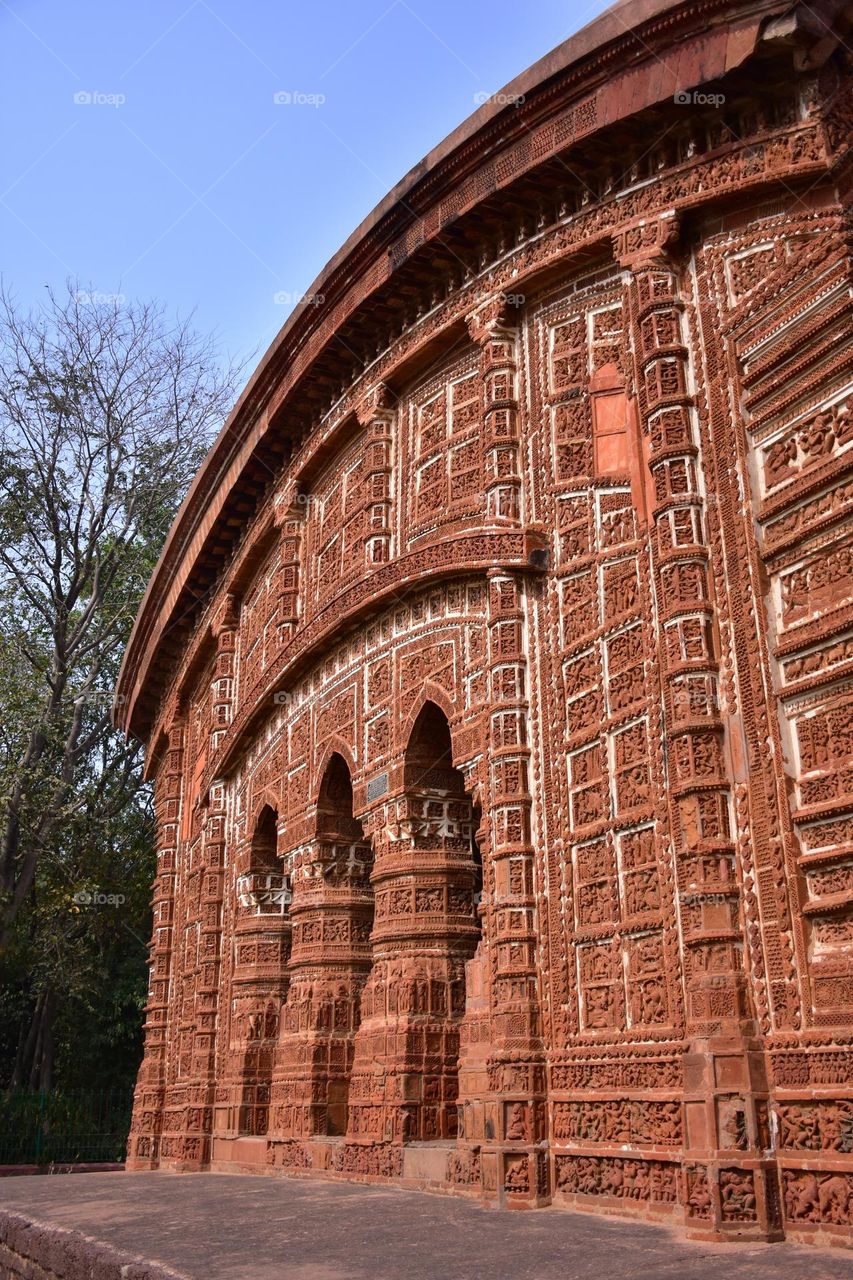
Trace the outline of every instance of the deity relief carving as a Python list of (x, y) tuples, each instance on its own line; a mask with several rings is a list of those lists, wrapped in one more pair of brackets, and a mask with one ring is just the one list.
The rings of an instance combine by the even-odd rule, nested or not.
[(844, 401), (816, 414), (793, 433), (782, 437), (764, 450), (764, 482), (767, 492), (798, 477), (815, 465), (831, 458), (853, 441), (853, 415), (849, 401)]
[(571, 1194), (606, 1196), (627, 1200), (673, 1202), (677, 1199), (677, 1168), (675, 1164), (652, 1161), (609, 1158), (564, 1156), (558, 1155), (556, 1159), (557, 1191)]
[(785, 1213), (789, 1220), (846, 1225), (850, 1223), (853, 1204), (853, 1177), (847, 1174), (819, 1174), (809, 1171), (783, 1170), (783, 1177)]
[(683, 1139), (680, 1103), (613, 1100), (601, 1102), (559, 1102), (554, 1104), (554, 1118), (553, 1135), (556, 1141), (610, 1142), (635, 1145), (679, 1146)]

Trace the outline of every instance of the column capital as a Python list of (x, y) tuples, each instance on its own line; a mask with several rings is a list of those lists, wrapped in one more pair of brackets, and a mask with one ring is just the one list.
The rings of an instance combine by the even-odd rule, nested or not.
[(655, 267), (672, 265), (671, 255), (678, 244), (681, 232), (681, 219), (678, 212), (673, 209), (650, 217), (638, 220), (618, 230), (613, 237), (613, 253), (619, 265), (631, 271), (636, 271)]
[(291, 481), (280, 494), (276, 495), (273, 508), (273, 521), (275, 528), (281, 531), (290, 522), (300, 522), (304, 521), (309, 503), (298, 481)]
[(211, 624), (211, 630), (215, 639), (219, 640), (223, 633), (230, 632), (236, 629), (239, 624), (239, 603), (236, 594), (232, 592), (228, 592), (223, 596), (216, 609)]
[(518, 307), (523, 299), (521, 295), (512, 294), (502, 291), (484, 299), (464, 318), (471, 340), (482, 347), (490, 340), (516, 328), (518, 323)]
[(397, 401), (397, 397), (388, 385), (382, 381), (373, 385), (364, 397), (355, 407), (355, 413), (360, 426), (364, 427), (374, 420), (387, 418), (392, 415)]

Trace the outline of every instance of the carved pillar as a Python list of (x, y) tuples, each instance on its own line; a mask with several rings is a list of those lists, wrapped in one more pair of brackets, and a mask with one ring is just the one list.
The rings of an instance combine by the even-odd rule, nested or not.
[[(489, 745), (479, 846), (483, 855), (482, 940), (468, 968), (467, 1005), (460, 1062), (461, 1181), (469, 1181), (477, 1165), (483, 1193), (512, 1205), (548, 1202), (545, 1144), (545, 1074), (538, 1001), (532, 835), (530, 817), (527, 668), (523, 637), (525, 624), (522, 577), (494, 571), (488, 577), (488, 619)], [(483, 402), (483, 439), (487, 510), (490, 519), (520, 522), (522, 501), (517, 368), (519, 338), (515, 314), (501, 294), (483, 304), (468, 319), (469, 334), (479, 344)]]
[(389, 388), (379, 383), (357, 410), (358, 421), (367, 432), (365, 448), (365, 482), (369, 501), (365, 533), (365, 550), (367, 565), (387, 563), (391, 557), (392, 523), (392, 483), (394, 398)]
[[(527, 677), (523, 640), (524, 617), (522, 579), (494, 570), (489, 573), (489, 759), (484, 809), (482, 921), (489, 973), (480, 975), (488, 989), (490, 1033), (486, 1044), (480, 1031), (466, 1034), (460, 1069), (460, 1096), (464, 1146), (480, 1146), (480, 1175), (484, 1194), (511, 1204), (546, 1203), (548, 1199), (545, 1141), (545, 1071), (537, 985), (534, 865), (530, 815)], [(481, 1020), (482, 995), (473, 985), (469, 995), (471, 1031)]]
[(181, 815), (181, 789), (184, 764), (185, 724), (176, 718), (169, 728), (163, 757), (156, 776), (154, 801), (157, 827), (157, 868), (152, 891), (152, 939), (149, 952), (149, 987), (144, 1028), (144, 1054), (137, 1081), (129, 1143), (127, 1167), (133, 1169), (155, 1168), (159, 1160), (170, 1038), (168, 1019), (170, 977), (173, 960), (173, 917), (176, 886), (176, 867)]
[[(194, 999), (189, 1098), (185, 1118), (181, 1164), (187, 1168), (204, 1168), (210, 1161), (216, 1078), (216, 1044), (221, 965), (222, 907), (225, 867), (226, 785), (221, 779), (211, 785), (202, 812), (201, 835), (197, 862), (192, 869), (192, 892), (190, 896), (197, 934), (192, 980)], [(210, 690), (207, 759), (212, 759), (232, 717), (236, 639), (239, 620), (234, 597), (226, 594), (214, 617), (211, 628), (216, 646)]]
[(236, 860), (236, 907), (234, 919), (234, 953), (228, 1045), (223, 1072), (230, 1100), (224, 1137), (263, 1137), (268, 1131), (273, 1064), (279, 1028), (280, 1010), (287, 994), (291, 931), (289, 908), (291, 895), (288, 877), (283, 872), (276, 850), (276, 814), (266, 806)]
[(180, 1163), (184, 1169), (205, 1168), (210, 1161), (216, 1068), (216, 1038), (220, 979), (222, 891), (225, 859), (225, 783), (218, 781), (211, 785), (202, 820), (201, 854), (197, 880), (197, 916), (198, 940), (193, 977), (194, 1001), (194, 1023), (192, 1037), (191, 1079)]
[(757, 1037), (745, 966), (738, 869), (731, 825), (731, 764), (719, 696), (719, 655), (706, 534), (700, 460), (678, 263), (672, 253), (678, 237), (677, 218), (664, 216), (619, 233), (615, 254), (625, 270), (625, 303), (630, 322), (635, 386), (641, 430), (634, 470), (640, 516), (648, 518), (653, 579), (658, 605), (658, 663), (669, 787), (669, 820), (675, 856), (686, 990), (686, 1027), (689, 1043), (684, 1062), (685, 1174), (683, 1193), (688, 1224), (695, 1234), (717, 1238), (744, 1235), (766, 1238), (779, 1234), (775, 1166), (765, 1159), (767, 1087), (762, 1046)]
[(480, 369), (483, 391), (483, 449), (487, 518), (518, 521), (521, 513), (521, 472), (518, 412), (517, 365), (518, 333), (513, 314), (501, 296), (488, 302), (468, 317), (469, 334), (480, 347)]
[(349, 1082), (353, 1059), (355, 1033), (359, 1024), (361, 991), (371, 966), (370, 935), (373, 911), (373, 895), (369, 880), (371, 853), (359, 822), (330, 806), (317, 812), (318, 837), (293, 855), (291, 922), (293, 931), (287, 1001), (282, 1010), (282, 1026), (275, 1060), (270, 1137), (297, 1138), (315, 1135), (341, 1135), (346, 1132)]
[(371, 812), (365, 823), (374, 851), (375, 922), (372, 937), (373, 968), (363, 992), (350, 1091), (348, 1138), (352, 1140), (396, 1142), (455, 1138), (457, 1130), (459, 1026), (464, 1010), (464, 965), (473, 952), (478, 932), (473, 901), (476, 870), (471, 854), (471, 805), (456, 769), (432, 765), (416, 755), (396, 770), (396, 794)]
[(279, 647), (287, 643), (296, 629), (299, 612), (300, 572), (306, 503), (299, 503), (298, 496), (296, 501), (286, 502), (277, 507), (275, 517), (281, 540), (280, 561), (277, 578), (277, 635)]

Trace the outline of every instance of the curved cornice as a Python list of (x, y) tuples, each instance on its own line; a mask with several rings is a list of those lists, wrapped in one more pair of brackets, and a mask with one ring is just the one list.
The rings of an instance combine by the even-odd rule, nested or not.
[[(304, 302), (293, 312), (259, 364), (200, 469), (176, 517), (139, 610), (118, 680), (115, 717), (121, 729), (146, 734), (151, 725), (136, 709), (191, 574), (225, 504), (294, 388), (348, 319), (423, 245), (496, 191), (600, 129), (672, 97), (673, 93), (720, 77), (751, 55), (764, 22), (793, 8), (787, 0), (623, 0), (534, 65), (486, 103), (406, 175), (366, 219), (322, 271), (308, 292), (323, 303)], [(830, 15), (843, 7), (841, 0), (825, 0)]]

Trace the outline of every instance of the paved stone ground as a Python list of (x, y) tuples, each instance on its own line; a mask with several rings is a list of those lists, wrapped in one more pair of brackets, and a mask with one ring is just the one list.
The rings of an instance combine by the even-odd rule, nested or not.
[(184, 1273), (194, 1280), (417, 1280), (722, 1280), (853, 1280), (853, 1256), (844, 1250), (822, 1251), (786, 1244), (758, 1246), (716, 1246), (688, 1242), (664, 1228), (556, 1209), (533, 1212), (497, 1212), (460, 1199), (370, 1186), (215, 1174), (181, 1175), (121, 1172), (54, 1177), (11, 1177), (0, 1180), (0, 1205), (40, 1220), (72, 1228)]

